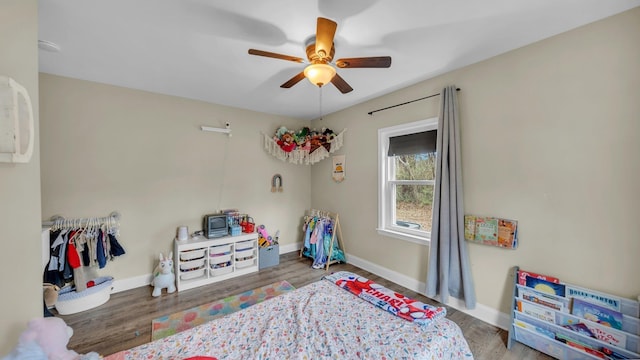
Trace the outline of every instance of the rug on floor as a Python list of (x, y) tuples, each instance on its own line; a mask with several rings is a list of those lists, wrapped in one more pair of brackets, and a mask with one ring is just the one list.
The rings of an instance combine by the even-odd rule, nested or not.
[(215, 319), (285, 293), (295, 289), (291, 284), (283, 280), (275, 283), (251, 290), (216, 301), (169, 315), (162, 316), (152, 321), (152, 341), (163, 338), (208, 322)]

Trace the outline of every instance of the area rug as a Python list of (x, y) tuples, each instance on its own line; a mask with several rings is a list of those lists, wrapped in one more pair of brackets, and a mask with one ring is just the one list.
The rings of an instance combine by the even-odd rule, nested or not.
[(228, 314), (241, 310), (250, 306), (293, 290), (295, 289), (291, 284), (284, 280), (275, 283), (251, 290), (235, 295), (223, 299), (169, 315), (163, 316), (152, 321), (152, 341), (169, 336), (205, 323)]

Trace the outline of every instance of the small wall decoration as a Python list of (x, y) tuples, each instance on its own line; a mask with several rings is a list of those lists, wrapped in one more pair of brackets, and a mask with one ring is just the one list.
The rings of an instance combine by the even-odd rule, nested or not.
[(282, 177), (280, 174), (275, 174), (272, 178), (272, 183), (271, 192), (283, 192), (283, 188)]
[(345, 155), (334, 155), (333, 158), (332, 177), (334, 181), (338, 182), (338, 183), (343, 181), (345, 177)]
[(465, 239), (469, 241), (486, 245), (495, 246), (510, 249), (517, 249), (517, 221), (492, 217), (485, 217), (470, 215), (465, 215), (464, 218), (465, 229), (464, 233)]
[(264, 142), (265, 150), (272, 155), (281, 160), (296, 164), (301, 164), (310, 165), (318, 162), (324, 159), (339, 149), (343, 144), (343, 135), (346, 129), (337, 134), (331, 129), (324, 128), (320, 131), (315, 130), (305, 127), (297, 131), (290, 130), (283, 126), (276, 131), (275, 136), (264, 135)]

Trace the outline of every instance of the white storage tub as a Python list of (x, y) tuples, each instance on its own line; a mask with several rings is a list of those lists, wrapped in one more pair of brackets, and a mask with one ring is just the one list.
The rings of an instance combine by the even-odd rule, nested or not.
[(80, 292), (76, 292), (74, 287), (69, 286), (61, 289), (55, 306), (57, 312), (61, 315), (66, 315), (81, 312), (96, 307), (105, 303), (109, 300), (112, 288), (113, 277), (106, 276), (94, 279), (95, 285)]
[(205, 249), (199, 248), (201, 249), (195, 249), (183, 251), (180, 252), (180, 260), (183, 261), (188, 261), (202, 258), (206, 255), (205, 254), (206, 249)]

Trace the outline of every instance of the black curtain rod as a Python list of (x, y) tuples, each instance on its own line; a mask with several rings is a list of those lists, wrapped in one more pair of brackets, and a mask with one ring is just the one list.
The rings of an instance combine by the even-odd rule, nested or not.
[[(389, 109), (396, 107), (401, 106), (412, 103), (418, 101), (434, 97), (440, 95), (440, 93), (436, 93), (428, 96), (417, 99), (402, 103), (394, 105), (379, 109), (368, 112), (368, 115), (373, 115), (373, 113)], [(456, 87), (456, 91), (460, 91), (461, 89)]]

